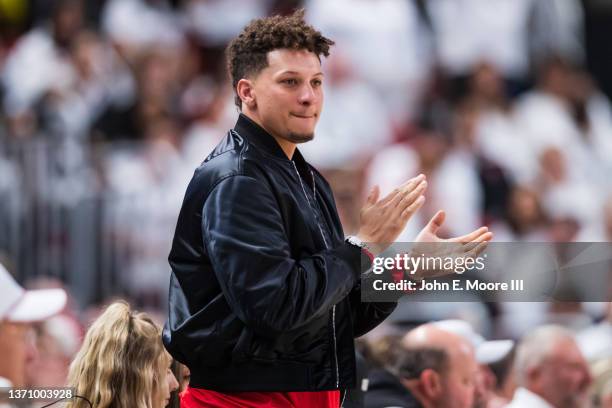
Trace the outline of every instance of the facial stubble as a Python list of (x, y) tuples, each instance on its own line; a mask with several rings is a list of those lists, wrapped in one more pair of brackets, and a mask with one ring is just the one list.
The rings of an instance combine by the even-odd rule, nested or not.
[(314, 133), (304, 134), (302, 134), (291, 132), (289, 132), (285, 139), (295, 144), (299, 144), (308, 142), (314, 139)]

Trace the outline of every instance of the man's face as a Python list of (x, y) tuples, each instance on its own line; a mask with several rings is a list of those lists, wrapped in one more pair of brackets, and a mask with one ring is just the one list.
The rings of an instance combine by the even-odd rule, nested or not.
[(567, 339), (561, 341), (556, 345), (551, 354), (542, 364), (537, 374), (535, 391), (558, 408), (568, 408), (580, 406), (587, 397), (588, 388), (591, 382), (591, 377), (588, 366), (582, 354), (573, 340)]
[(11, 381), (14, 387), (21, 387), (25, 386), (26, 368), (27, 363), (34, 359), (36, 355), (35, 339), (33, 330), (30, 324), (5, 322), (0, 322), (0, 354), (3, 356), (0, 360), (0, 377), (4, 377)]
[(475, 390), (478, 371), (478, 367), (476, 363), (472, 349), (468, 346), (464, 345), (451, 354), (448, 370), (442, 376), (442, 387), (444, 391), (441, 396), (441, 399), (437, 405), (438, 407), (453, 408), (472, 408), (474, 403)]
[(253, 102), (246, 107), (243, 100), (243, 112), (247, 109), (255, 114), (263, 128), (277, 138), (283, 139), (293, 143), (302, 143), (313, 139), (315, 128), (321, 113), (323, 102), (323, 90), (322, 86), (323, 76), (319, 59), (314, 53), (304, 50), (277, 49), (268, 53), (268, 66), (264, 69), (251, 81)]

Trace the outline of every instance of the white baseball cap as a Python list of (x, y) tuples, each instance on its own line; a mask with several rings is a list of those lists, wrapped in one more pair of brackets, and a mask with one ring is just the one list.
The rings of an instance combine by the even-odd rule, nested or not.
[(2, 264), (0, 264), (0, 322), (4, 320), (12, 322), (33, 322), (43, 320), (60, 312), (65, 306), (67, 299), (66, 292), (62, 289), (54, 289), (26, 290), (20, 286)]
[(512, 340), (487, 340), (473, 329), (472, 325), (466, 321), (458, 319), (449, 319), (433, 322), (432, 324), (440, 329), (460, 336), (466, 339), (475, 348), (476, 359), (479, 364), (489, 364), (497, 362), (507, 356), (514, 346), (515, 342)]

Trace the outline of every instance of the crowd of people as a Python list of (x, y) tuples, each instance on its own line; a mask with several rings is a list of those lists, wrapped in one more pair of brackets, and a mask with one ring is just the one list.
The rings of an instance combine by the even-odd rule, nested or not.
[[(548, 408), (612, 407), (612, 358), (610, 352), (610, 337), (602, 337), (602, 330), (609, 336), (612, 331), (612, 308), (608, 308), (606, 320), (597, 327), (577, 334), (566, 327), (556, 324), (538, 326), (519, 339), (487, 340), (465, 320), (456, 319), (432, 321), (410, 327), (394, 323), (381, 335), (358, 340), (358, 385), (348, 392), (343, 407), (434, 407), (483, 408), (511, 407)], [(162, 345), (160, 325), (151, 314), (136, 312), (125, 301), (115, 301), (91, 318), (87, 328), (79, 324), (72, 304), (65, 291), (61, 288), (25, 290), (18, 285), (6, 269), (0, 265), (0, 355), (0, 387), (19, 389), (66, 387), (71, 393), (64, 406), (76, 408), (99, 407), (180, 407), (179, 395), (189, 383), (189, 369), (171, 358)], [(10, 400), (8, 391), (0, 395), (0, 407), (12, 407), (8, 402), (37, 407), (52, 401), (53, 397), (35, 401)], [(71, 344), (57, 331), (70, 329), (80, 331), (75, 337), (76, 343)], [(593, 336), (606, 349), (593, 354)]]
[[(162, 350), (157, 324), (163, 321), (169, 274), (167, 258), (181, 201), (192, 172), (233, 125), (237, 114), (223, 56), (227, 43), (251, 18), (305, 8), (307, 19), (336, 42), (324, 64), (326, 105), (314, 140), (299, 149), (331, 182), (345, 233), (357, 231), (361, 204), (373, 185), (379, 185), (383, 194), (418, 173), (426, 174), (429, 184), (425, 206), (411, 220), (399, 240), (410, 241), (439, 207), (448, 210), (443, 235), (461, 235), (485, 223), (499, 242), (610, 242), (612, 236), (612, 110), (605, 78), (587, 64), (590, 56), (584, 33), (587, 17), (593, 9), (610, 14), (606, 6), (595, 1), (563, 0), (385, 0), (291, 1), (259, 0), (108, 0), (88, 3), (80, 0), (0, 1), (0, 231), (0, 260), (32, 289), (65, 287), (74, 294), (62, 311), (17, 318), (8, 306), (0, 311), (0, 375), (16, 386), (71, 386), (96, 406), (141, 398), (142, 406), (174, 404), (189, 375)], [(523, 303), (402, 303), (387, 322), (360, 342), (365, 374), (358, 390), (348, 397), (372, 406), (534, 406), (577, 407), (589, 403), (612, 407), (612, 313), (608, 303), (584, 302)], [(124, 302), (100, 309), (118, 295), (151, 315), (134, 314)], [(150, 364), (135, 374), (117, 357), (125, 355), (131, 364)], [(122, 337), (127, 323), (142, 339)], [(516, 343), (484, 341), (477, 332), (488, 338), (512, 339)], [(134, 388), (115, 389), (117, 377)], [(459, 318), (470, 327), (455, 323), (431, 324)], [(151, 354), (131, 356), (132, 347)], [(86, 407), (86, 400), (75, 400), (74, 407)], [(1, 284), (1, 306), (8, 287)], [(107, 340), (110, 326), (117, 337)]]

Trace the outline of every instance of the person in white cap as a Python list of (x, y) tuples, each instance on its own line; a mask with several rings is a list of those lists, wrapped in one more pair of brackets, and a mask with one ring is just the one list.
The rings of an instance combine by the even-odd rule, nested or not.
[(0, 264), (0, 357), (0, 387), (10, 387), (19, 388), (25, 386), (25, 369), (27, 361), (35, 356), (35, 347), (31, 327), (32, 322), (41, 321), (58, 313), (64, 308), (67, 298), (65, 291), (61, 289), (26, 290), (18, 284), (2, 264)]

